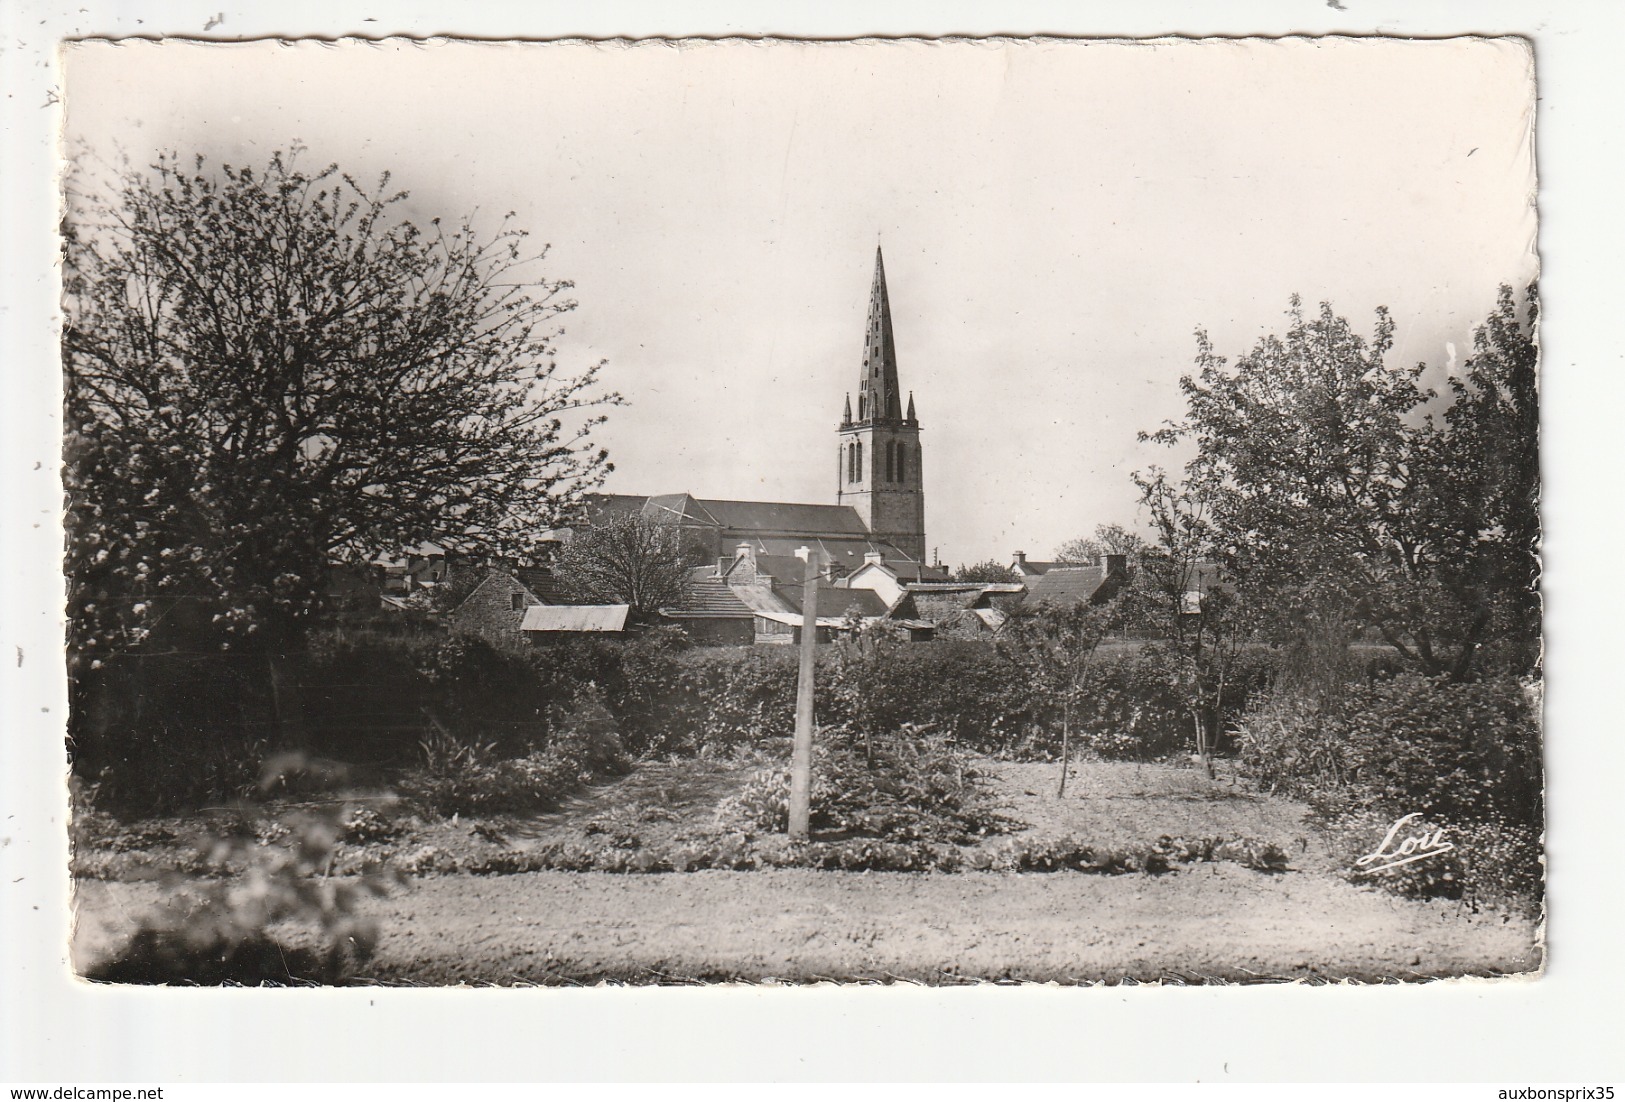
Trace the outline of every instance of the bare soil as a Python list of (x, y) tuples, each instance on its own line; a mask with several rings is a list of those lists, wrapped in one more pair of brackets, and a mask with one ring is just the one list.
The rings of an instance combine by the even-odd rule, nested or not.
[[(487, 877), (460, 874), (422, 879), (405, 893), (367, 905), (387, 933), (364, 978), (385, 984), (646, 983), (739, 980), (755, 982), (1028, 980), (1070, 983), (1135, 981), (1385, 980), (1525, 972), (1539, 964), (1528, 923), (1509, 916), (1471, 914), (1452, 904), (1421, 904), (1355, 887), (1325, 874), (1270, 875), (1223, 863), (1184, 869), (1165, 875), (843, 873), (819, 871), (705, 872), (643, 876), (546, 872)], [(131, 914), (156, 895), (152, 886), (101, 882), (83, 887), (79, 950), (112, 944)]]
[[(1074, 768), (1065, 800), (1054, 798), (1059, 764), (987, 763), (1007, 812), (1034, 835), (1072, 836), (1111, 845), (1174, 836), (1242, 835), (1275, 842), (1293, 856), (1289, 871), (1270, 874), (1227, 863), (1186, 866), (1165, 874), (863, 873), (805, 870), (631, 874), (539, 872), (489, 876), (454, 874), (422, 877), (388, 899), (367, 901), (365, 911), (381, 921), (385, 936), (362, 981), (390, 984), (446, 984), (893, 981), (939, 983), (1024, 980), (1072, 983), (1138, 981), (1404, 980), (1527, 972), (1539, 968), (1538, 929), (1527, 915), (1472, 911), (1455, 903), (1411, 901), (1344, 881), (1331, 866), (1300, 804), (1250, 791), (1241, 781), (1177, 766), (1091, 763)], [(625, 779), (584, 792), (554, 813), (501, 825), (505, 845), (518, 847), (567, 834), (587, 837), (606, 816), (637, 821), (639, 831), (688, 831), (710, 819), (717, 801), (741, 784), (750, 767), (706, 762), (647, 764)], [(79, 884), (75, 959), (81, 968), (115, 950), (159, 896), (156, 884), (102, 879)], [(427, 825), (413, 840), (446, 845), (497, 845), (468, 822)]]

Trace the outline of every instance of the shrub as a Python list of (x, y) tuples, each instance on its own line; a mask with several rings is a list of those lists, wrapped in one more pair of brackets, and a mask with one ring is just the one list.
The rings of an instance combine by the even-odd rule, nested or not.
[(1407, 813), (1417, 811), (1449, 821), (1488, 821), (1498, 817), (1520, 824), (1538, 824), (1542, 816), (1542, 772), (1538, 720), (1527, 689), (1510, 677), (1463, 684), (1406, 675), (1364, 686), (1350, 695), (1341, 732), (1353, 765), (1350, 785), (1363, 806)]
[(444, 733), (423, 743), (424, 766), (400, 778), (400, 792), (426, 811), (439, 815), (520, 814), (551, 808), (563, 797), (595, 779), (627, 772), (631, 763), (622, 746), (614, 723), (596, 687), (588, 686), (572, 710), (552, 719), (553, 735), (549, 746), (514, 758), (494, 758), (494, 744), (479, 746), (463, 743)]
[(1349, 744), (1341, 735), (1338, 716), (1324, 712), (1318, 700), (1307, 700), (1295, 694), (1284, 694), (1268, 699), (1237, 721), (1236, 733), (1240, 761), (1257, 782), (1271, 794), (1281, 793), (1302, 798), (1342, 789), (1353, 776), (1353, 762)]
[(1267, 788), (1395, 815), (1418, 812), (1453, 822), (1501, 820), (1531, 825), (1540, 823), (1542, 774), (1538, 717), (1528, 688), (1509, 677), (1463, 684), (1406, 675), (1352, 686), (1335, 705), (1321, 710), (1297, 698), (1277, 698), (1252, 711), (1241, 724), (1243, 762)]
[[(816, 766), (810, 818), (813, 831), (826, 836), (854, 835), (903, 842), (965, 842), (1010, 828), (1011, 822), (995, 811), (969, 759), (945, 738), (911, 725), (885, 735), (857, 734), (845, 728), (823, 730), (815, 743)], [(760, 772), (718, 807), (718, 822), (728, 828), (750, 833), (783, 833), (788, 827), (789, 771), (771, 768)]]
[[(1342, 874), (1412, 898), (1460, 898), (1475, 905), (1529, 906), (1543, 895), (1541, 762), (1538, 715), (1532, 689), (1509, 677), (1464, 684), (1406, 674), (1350, 684), (1339, 694), (1280, 694), (1252, 711), (1241, 725), (1243, 762), (1265, 787), (1310, 799)], [(1373, 874), (1354, 863), (1377, 846), (1395, 820), (1414, 813), (1419, 816), (1404, 833), (1441, 830), (1453, 849)]]
[(1422, 817), (1406, 824), (1404, 835), (1438, 832), (1452, 848), (1446, 852), (1375, 872), (1356, 863), (1374, 850), (1393, 826), (1391, 818), (1370, 810), (1341, 810), (1331, 814), (1321, 813), (1321, 826), (1338, 871), (1353, 883), (1373, 886), (1411, 898), (1459, 899), (1477, 908), (1484, 906), (1523, 909), (1537, 906), (1544, 895), (1544, 871), (1540, 833), (1536, 829), (1495, 819), (1457, 824)]
[[(444, 753), (480, 752), (481, 765), (427, 762), (424, 767), (445, 789), (460, 772), (490, 771), (498, 761), (521, 761), (556, 744), (558, 719), (593, 685), (625, 751), (633, 757), (734, 755), (789, 742), (798, 669), (793, 648), (687, 648), (661, 631), (631, 640), (572, 639), (544, 648), (498, 644), (479, 637), (333, 630), (313, 632), (308, 652), (292, 664), (299, 683), (283, 703), (297, 702), (302, 747), (311, 755), (391, 771), (413, 763), (425, 742), (442, 741)], [(262, 674), (235, 659), (171, 661), (154, 658), (111, 667), (76, 689), (73, 723), (76, 774), (103, 782), (103, 802), (151, 811), (246, 795), (254, 789), (254, 764), (282, 735)], [(1052, 758), (1059, 750), (1059, 732), (1039, 722), (1018, 669), (985, 640), (913, 644), (878, 639), (820, 649), (818, 723), (876, 737), (910, 723), (934, 728), (967, 749), (1014, 758)], [(1095, 686), (1073, 719), (1078, 745), (1098, 757), (1145, 760), (1166, 756), (1189, 742), (1189, 713), (1139, 645), (1096, 657)], [(1257, 672), (1240, 671), (1232, 681), (1233, 706), (1253, 691)], [(516, 795), (537, 763), (507, 768)], [(422, 791), (426, 779), (419, 768), (406, 781)], [(447, 806), (463, 799), (446, 792)]]
[(76, 777), (99, 785), (101, 805), (112, 811), (163, 812), (215, 799), (243, 798), (253, 793), (259, 775), (257, 766), (276, 731), (276, 707), (268, 692), (264, 660), (228, 654), (184, 655), (134, 655), (109, 659), (101, 668), (77, 673), (70, 688), (69, 749)]

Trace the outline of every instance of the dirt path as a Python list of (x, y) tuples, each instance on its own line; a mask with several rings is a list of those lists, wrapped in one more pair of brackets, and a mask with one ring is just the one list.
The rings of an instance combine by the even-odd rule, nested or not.
[[(386, 983), (552, 983), (898, 979), (940, 983), (972, 978), (1073, 982), (1136, 980), (1382, 979), (1521, 972), (1536, 966), (1533, 929), (1523, 920), (1471, 916), (1451, 904), (1419, 904), (1368, 891), (1321, 874), (1265, 874), (1227, 864), (1194, 867), (1163, 876), (1059, 874), (855, 874), (801, 870), (749, 873), (707, 872), (648, 876), (558, 873), (426, 878), (394, 898), (368, 904), (387, 932), (367, 978)], [(83, 887), (80, 950), (92, 953), (111, 945), (153, 892), (149, 885), (94, 883)]]

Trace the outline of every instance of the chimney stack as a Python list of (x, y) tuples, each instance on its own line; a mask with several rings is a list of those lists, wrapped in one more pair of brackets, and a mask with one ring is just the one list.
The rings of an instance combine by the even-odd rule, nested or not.
[(744, 561), (753, 579), (757, 571), (755, 551), (753, 545), (748, 542), (740, 542), (736, 547), (733, 559), (726, 569), (731, 570)]
[(1115, 554), (1108, 553), (1104, 556), (1107, 576), (1127, 573), (1127, 555), (1119, 553)]
[(1023, 550), (1018, 550), (1014, 552), (1014, 560), (1017, 567), (1026, 566), (1026, 552)]
[(883, 552), (877, 551), (870, 551), (865, 553), (864, 558), (865, 565), (885, 565), (885, 556)]

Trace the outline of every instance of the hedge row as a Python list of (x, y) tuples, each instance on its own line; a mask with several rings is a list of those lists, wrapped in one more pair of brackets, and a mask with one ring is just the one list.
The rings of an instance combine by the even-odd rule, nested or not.
[[(257, 764), (269, 751), (292, 743), (307, 753), (390, 775), (420, 762), (422, 743), (448, 733), (460, 743), (486, 748), (493, 759), (520, 759), (549, 747), (563, 715), (593, 686), (608, 710), (625, 751), (635, 757), (717, 756), (787, 738), (793, 726), (797, 654), (790, 648), (691, 648), (661, 633), (632, 641), (574, 640), (544, 648), (502, 647), (473, 636), (317, 634), (306, 653), (283, 660), (281, 681), (272, 680), (263, 658), (139, 658), (113, 665), (77, 690), (72, 725), (75, 770), (114, 804), (185, 805), (251, 790)], [(1042, 759), (1058, 754), (1060, 739), (1051, 710), (1034, 700), (1021, 670), (985, 642), (941, 641), (821, 647), (817, 720), (823, 725), (879, 734), (910, 724), (931, 729), (966, 749), (1007, 757)], [(1097, 655), (1095, 686), (1084, 711), (1072, 716), (1073, 746), (1106, 758), (1150, 760), (1187, 748), (1191, 726), (1187, 705), (1151, 647), (1133, 647)], [(1245, 654), (1229, 681), (1226, 709), (1237, 713), (1267, 679), (1272, 655), (1262, 650)]]

